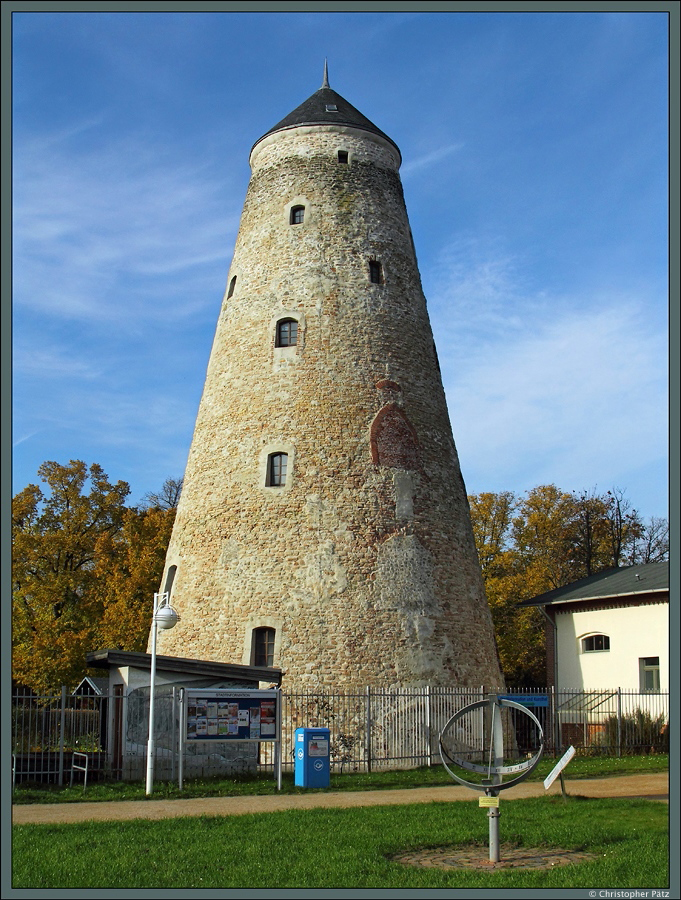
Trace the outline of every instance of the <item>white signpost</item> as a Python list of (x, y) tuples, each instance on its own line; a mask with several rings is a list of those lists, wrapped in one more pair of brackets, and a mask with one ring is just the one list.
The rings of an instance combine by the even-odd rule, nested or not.
[(570, 746), (566, 752), (561, 758), (546, 778), (543, 783), (546, 790), (550, 787), (556, 777), (560, 775), (561, 783), (561, 789), (564, 797), (566, 796), (563, 778), (562, 771), (574, 756), (576, 752), (574, 746)]

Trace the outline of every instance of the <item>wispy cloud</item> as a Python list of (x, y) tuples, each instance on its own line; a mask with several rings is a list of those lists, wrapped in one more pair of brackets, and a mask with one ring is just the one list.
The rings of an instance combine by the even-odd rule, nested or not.
[(464, 144), (461, 141), (444, 146), (415, 158), (406, 163), (401, 166), (400, 173), (403, 178), (411, 176), (414, 172), (434, 166), (463, 148)]
[[(182, 472), (246, 187), (249, 144), (317, 88), (328, 55), (332, 86), (396, 140), (405, 153), (402, 176), (465, 478), (472, 489), (513, 489), (551, 479), (566, 488), (618, 482), (653, 513), (665, 474), (649, 465), (665, 453), (665, 291), (666, 24), (657, 15), (459, 16), (427, 13), (120, 14), (19, 16), (15, 24), (14, 163), (14, 438), (21, 445), (12, 465), (17, 488), (28, 482), (43, 459), (97, 461), (144, 492)], [(292, 30), (313, 53), (301, 66), (286, 65)], [(457, 239), (438, 257), (443, 228), (451, 227)], [(638, 465), (638, 489), (618, 473)]]
[(648, 331), (639, 310), (612, 304), (606, 308), (578, 314), (562, 312), (550, 320), (532, 321), (529, 334), (486, 345), (485, 352), (464, 356), (461, 367), (449, 364), (446, 373), (448, 398), (460, 451), (479, 481), (487, 472), (491, 483), (505, 478), (507, 483), (557, 481), (567, 488), (584, 488), (584, 473), (591, 473), (590, 481), (616, 480), (619, 475), (663, 458), (666, 446), (666, 377), (664, 336)]
[(627, 474), (664, 461), (667, 444), (667, 336), (645, 311), (661, 302), (659, 297), (597, 293), (577, 297), (555, 295), (530, 285), (518, 261), (470, 247), (462, 256), (456, 248), (443, 255), (433, 281), (434, 293), (431, 314), (455, 436), (467, 482), (472, 490), (501, 490), (511, 485), (555, 482), (565, 489), (585, 489), (599, 482), (606, 487), (626, 483)]
[(522, 273), (520, 263), (504, 250), (495, 239), (482, 235), (460, 237), (444, 248), (432, 263), (427, 274), (426, 290), (430, 309), (443, 326), (445, 336), (460, 341), (463, 337), (467, 347), (476, 347), (482, 342), (507, 336), (511, 333), (522, 330), (525, 325), (528, 307), (542, 304), (541, 294), (528, 283), (528, 277)]
[[(211, 289), (202, 300), (207, 304), (215, 293), (218, 271), (226, 278), (226, 262), (238, 224), (237, 215), (227, 216), (224, 209), (238, 209), (238, 201), (225, 203), (226, 183), (207, 167), (191, 165), (171, 157), (160, 148), (132, 140), (71, 155), (55, 150), (56, 137), (49, 136), (32, 142), (18, 155), (15, 170), (15, 205), (14, 228), (15, 256), (22, 260), (16, 271), (14, 294), (16, 306), (59, 317), (107, 321), (124, 320), (133, 314), (146, 320), (194, 315), (201, 286), (201, 270), (208, 268)], [(152, 295), (163, 300), (163, 305), (144, 302)], [(134, 291), (129, 290), (132, 278), (138, 281)]]
[(171, 457), (179, 450), (181, 456), (186, 454), (196, 412), (196, 403), (188, 396), (191, 392), (177, 385), (172, 391), (164, 390), (164, 375), (160, 372), (145, 384), (136, 384), (133, 394), (123, 377), (118, 378), (114, 375), (99, 380), (96, 386), (76, 379), (70, 381), (67, 389), (34, 400), (30, 407), (20, 410), (21, 419), (38, 425), (29, 431), (30, 426), (20, 426), (21, 442), (42, 430), (55, 434), (69, 432), (76, 434), (83, 448), (94, 447), (101, 456), (109, 456), (121, 451), (141, 458), (146, 455), (163, 456), (168, 448), (172, 448)]
[(36, 429), (28, 433), (23, 433), (21, 436), (13, 438), (12, 447), (15, 448), (20, 445), (28, 441), (35, 436), (40, 433), (40, 429)]
[(37, 377), (41, 379), (48, 375), (51, 382), (62, 379), (74, 379), (92, 381), (102, 375), (102, 367), (93, 365), (81, 354), (74, 353), (73, 346), (68, 347), (64, 345), (55, 346), (51, 345), (49, 335), (44, 335), (45, 344), (41, 346), (34, 341), (29, 342), (20, 337), (16, 338), (13, 350), (13, 364), (14, 374), (24, 377)]

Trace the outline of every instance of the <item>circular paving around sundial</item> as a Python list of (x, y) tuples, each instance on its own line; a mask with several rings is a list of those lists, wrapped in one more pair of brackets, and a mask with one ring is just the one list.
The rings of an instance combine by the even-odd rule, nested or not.
[(598, 858), (593, 854), (582, 851), (567, 850), (559, 848), (536, 848), (520, 847), (510, 844), (502, 844), (500, 850), (500, 862), (491, 862), (488, 857), (488, 847), (481, 845), (449, 846), (412, 851), (405, 853), (391, 855), (388, 859), (406, 865), (451, 869), (461, 868), (468, 869), (550, 869), (558, 866), (581, 863), (594, 860)]

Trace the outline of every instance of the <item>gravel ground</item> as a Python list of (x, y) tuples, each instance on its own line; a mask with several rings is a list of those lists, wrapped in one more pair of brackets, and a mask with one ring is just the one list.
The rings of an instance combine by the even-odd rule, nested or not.
[[(56, 824), (98, 820), (160, 819), (185, 816), (218, 816), (325, 807), (353, 807), (474, 800), (477, 792), (455, 784), (445, 787), (398, 790), (326, 792), (292, 795), (249, 796), (162, 800), (150, 800), (19, 805), (13, 806), (13, 824)], [(592, 797), (637, 797), (668, 802), (669, 789), (667, 772), (593, 779), (565, 779), (566, 794)], [(560, 781), (556, 780), (546, 792), (541, 782), (524, 782), (501, 793), (501, 801), (545, 795), (561, 795)]]

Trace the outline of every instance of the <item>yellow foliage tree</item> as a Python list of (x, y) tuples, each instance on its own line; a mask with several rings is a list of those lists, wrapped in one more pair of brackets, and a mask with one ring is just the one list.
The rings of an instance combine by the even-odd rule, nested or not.
[[(527, 564), (517, 546), (518, 530), (526, 515), (525, 504), (509, 491), (497, 493), (483, 493), (469, 497), (473, 529), (489, 605), (492, 615), (498, 652), (505, 679), (509, 686), (540, 686), (545, 680), (545, 650), (543, 620), (540, 612), (534, 608), (517, 608), (518, 601), (536, 595), (531, 593), (537, 582), (537, 572), (529, 573)], [(535, 514), (528, 528), (542, 532), (539, 516)], [(550, 506), (546, 497), (545, 504)]]
[(519, 603), (627, 561), (626, 554), (643, 532), (640, 520), (619, 489), (599, 495), (594, 491), (577, 494), (562, 491), (554, 485), (539, 485), (520, 498), (511, 492), (485, 493), (469, 497), (474, 534), (488, 599), (493, 618), (498, 649), (504, 675), (510, 686), (539, 686), (546, 682), (545, 625), (541, 611), (535, 607), (518, 607)]
[(175, 509), (152, 508), (143, 510), (133, 509), (126, 510), (122, 529), (116, 541), (114, 557), (105, 556), (102, 561), (101, 582), (103, 615), (97, 631), (97, 637), (100, 649), (112, 647), (130, 651), (145, 651), (153, 612), (153, 594), (158, 590), (175, 515)]
[(66, 465), (46, 461), (37, 472), (49, 490), (44, 493), (38, 485), (29, 485), (12, 500), (12, 541), (13, 631), (12, 678), (38, 692), (56, 690), (63, 684), (73, 688), (87, 672), (86, 652), (111, 646), (126, 650), (144, 649), (152, 613), (153, 595), (160, 580), (175, 510), (152, 508), (142, 510), (127, 508), (124, 503), (130, 489), (126, 482), (111, 483), (100, 467), (75, 460)]

